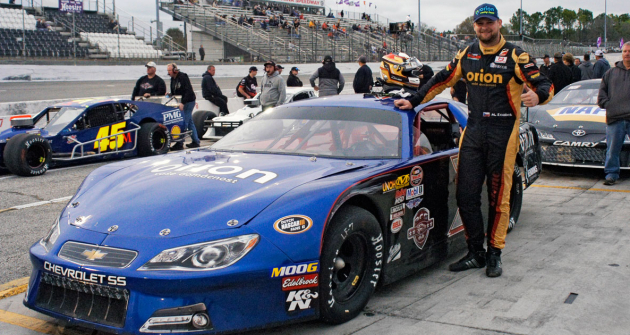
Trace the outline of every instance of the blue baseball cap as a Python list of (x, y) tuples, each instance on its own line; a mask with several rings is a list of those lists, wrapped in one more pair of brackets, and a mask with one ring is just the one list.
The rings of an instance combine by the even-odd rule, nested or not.
[(485, 3), (477, 7), (474, 13), (474, 22), (475, 22), (481, 18), (487, 18), (493, 21), (495, 21), (499, 19), (498, 12), (497, 8), (493, 5), (491, 4)]

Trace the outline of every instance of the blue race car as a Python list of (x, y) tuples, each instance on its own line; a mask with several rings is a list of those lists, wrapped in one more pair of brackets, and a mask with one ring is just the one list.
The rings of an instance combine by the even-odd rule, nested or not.
[[(318, 318), (333, 324), (351, 320), (364, 308), (377, 286), (391, 283), (432, 264), (465, 247), (463, 229), (455, 200), (455, 179), (457, 171), (458, 140), (467, 120), (465, 105), (450, 101), (435, 101), (408, 112), (393, 107), (393, 100), (354, 95), (305, 100), (268, 110), (239, 127), (209, 148), (159, 157), (122, 161), (98, 168), (88, 176), (44, 238), (30, 249), (33, 270), (24, 304), (33, 310), (83, 326), (113, 333), (219, 333), (246, 330)], [(511, 191), (512, 226), (520, 213), (523, 189), (535, 181), (540, 171), (540, 151), (534, 127), (524, 123), (521, 127), (521, 146)]]
[(178, 108), (156, 103), (126, 100), (85, 100), (64, 103), (46, 108), (35, 116), (27, 115), (14, 116), (10, 118), (11, 128), (0, 132), (0, 168), (4, 168), (15, 174), (23, 176), (34, 176), (44, 174), (52, 165), (61, 165), (76, 162), (87, 162), (113, 158), (136, 156), (150, 156), (168, 152), (170, 143), (174, 136), (178, 141), (185, 136), (180, 134), (183, 126), (183, 118)]

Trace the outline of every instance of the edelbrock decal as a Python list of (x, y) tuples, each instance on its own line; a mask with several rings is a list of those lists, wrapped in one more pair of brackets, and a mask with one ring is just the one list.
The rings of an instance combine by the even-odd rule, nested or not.
[(313, 287), (317, 287), (319, 283), (318, 282), (318, 274), (316, 273), (314, 274), (302, 275), (298, 276), (286, 277), (282, 278), (282, 290), (285, 291), (295, 290)]
[(53, 264), (45, 260), (44, 265), (44, 270), (54, 273), (61, 276), (80, 281), (85, 282), (97, 284), (104, 284), (114, 286), (126, 286), (126, 277), (121, 277), (117, 276), (85, 272), (80, 270), (76, 270), (65, 268), (62, 266)]
[[(260, 184), (264, 184), (276, 178), (277, 174), (272, 172), (255, 169), (244, 170), (242, 167), (234, 165), (219, 165), (205, 163), (177, 164), (169, 164), (171, 160), (162, 160), (158, 161), (154, 161), (146, 166), (155, 168), (149, 171), (157, 176), (178, 176), (200, 178), (205, 179), (216, 180), (234, 184), (240, 181), (238, 179), (245, 179), (255, 177), (254, 182)], [(152, 161), (142, 161), (137, 164), (145, 164)], [(224, 176), (235, 174), (234, 178), (228, 178)]]
[(285, 234), (297, 234), (302, 233), (308, 230), (313, 226), (313, 222), (311, 218), (303, 215), (291, 215), (278, 219), (274, 224), (274, 229), (280, 233)]

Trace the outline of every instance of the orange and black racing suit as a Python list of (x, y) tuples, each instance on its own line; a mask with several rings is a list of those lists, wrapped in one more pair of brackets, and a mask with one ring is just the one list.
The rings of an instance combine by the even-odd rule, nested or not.
[(509, 199), (516, 157), (519, 146), (519, 132), (521, 97), (524, 83), (538, 94), (539, 104), (546, 104), (553, 96), (553, 88), (551, 82), (544, 75), (540, 74), (536, 64), (530, 61), (530, 56), (520, 48), (506, 41), (502, 36), (500, 43), (492, 48), (483, 48), (476, 42), (461, 50), (448, 66), (436, 75), (413, 96), (409, 99), (414, 107), (432, 99), (447, 87), (451, 87), (462, 77), (467, 81), (469, 117), (460, 142), (460, 147), (457, 186), (457, 201), (469, 245), (479, 251), (483, 248), (484, 236), (483, 219), (481, 209), (481, 193), (484, 180), (486, 180), (489, 202), (488, 225), (487, 229), (488, 245), (498, 249), (504, 249), (510, 213)]

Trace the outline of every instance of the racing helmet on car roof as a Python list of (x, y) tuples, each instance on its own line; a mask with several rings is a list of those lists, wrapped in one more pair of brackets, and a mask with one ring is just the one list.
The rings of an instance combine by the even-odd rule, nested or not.
[(403, 53), (396, 54), (390, 53), (390, 54), (383, 56), (380, 66), (380, 74), (381, 78), (386, 84), (409, 88), (416, 90), (418, 89), (420, 84), (419, 71), (423, 65), (415, 58)]

